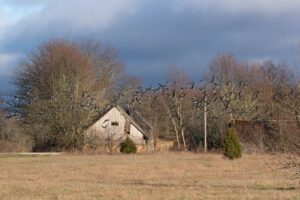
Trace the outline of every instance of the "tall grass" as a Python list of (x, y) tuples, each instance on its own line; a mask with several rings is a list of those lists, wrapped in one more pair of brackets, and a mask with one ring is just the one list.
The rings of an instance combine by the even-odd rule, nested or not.
[(220, 154), (167, 153), (162, 154), (110, 155), (92, 155), (68, 154), (44, 157), (10, 158), (4, 158), (0, 160), (0, 197), (4, 199), (126, 199), (299, 199), (300, 195), (299, 185), (297, 181), (288, 179), (289, 171), (278, 170), (279, 163), (274, 155), (244, 155), (241, 159), (233, 160), (224, 159)]

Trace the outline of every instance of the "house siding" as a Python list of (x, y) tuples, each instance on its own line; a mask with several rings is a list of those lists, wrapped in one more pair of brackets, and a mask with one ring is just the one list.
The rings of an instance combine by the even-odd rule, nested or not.
[[(86, 132), (86, 142), (91, 143), (105, 143), (108, 141), (107, 140), (111, 139), (115, 141), (120, 141), (124, 139), (124, 135), (125, 117), (120, 113), (118, 109), (114, 107), (110, 110), (89, 128)], [(114, 122), (118, 122), (118, 126), (112, 126), (111, 123)], [(106, 128), (103, 126), (106, 125)]]
[(132, 124), (131, 123), (130, 130), (130, 138), (135, 142), (133, 143), (143, 145), (145, 144), (144, 135)]
[[(105, 144), (109, 142), (109, 141), (113, 141), (114, 143), (118, 143), (124, 141), (126, 137), (125, 131), (124, 133), (125, 127), (126, 117), (118, 110), (119, 109), (115, 107), (110, 110), (91, 126), (87, 129), (85, 136), (85, 142), (89, 144)], [(144, 136), (142, 132), (131, 123), (130, 126), (130, 133), (128, 136), (133, 140), (135, 144), (145, 144)], [(119, 124), (114, 126), (113, 126), (111, 122), (116, 122)]]

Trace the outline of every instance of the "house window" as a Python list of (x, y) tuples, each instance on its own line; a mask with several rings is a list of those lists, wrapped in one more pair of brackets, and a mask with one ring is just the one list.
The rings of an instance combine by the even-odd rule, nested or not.
[(124, 132), (129, 135), (130, 135), (130, 124), (131, 124), (129, 120), (127, 119), (125, 119), (125, 121)]
[(119, 123), (117, 122), (111, 122), (111, 125), (114, 126), (119, 126)]

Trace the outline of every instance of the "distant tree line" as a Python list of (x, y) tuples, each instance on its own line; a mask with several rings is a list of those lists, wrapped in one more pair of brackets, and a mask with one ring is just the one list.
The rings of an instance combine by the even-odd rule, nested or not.
[(30, 135), (34, 141), (33, 150), (39, 151), (60, 150), (70, 150), (78, 148), (83, 145), (83, 130), (87, 126), (97, 117), (102, 109), (109, 104), (110, 99), (120, 93), (130, 89), (140, 83), (137, 79), (124, 73), (124, 64), (118, 57), (117, 51), (112, 47), (108, 46), (104, 46), (97, 42), (85, 40), (79, 42), (71, 41), (64, 39), (53, 39), (38, 47), (28, 54), (27, 58), (21, 61), (15, 73), (13, 82), (18, 89), (12, 101), (9, 102), (14, 111), (9, 115), (22, 121), (22, 127), (27, 135)]
[(169, 73), (164, 83), (160, 83), (156, 86), (141, 87), (140, 80), (125, 73), (123, 62), (119, 59), (117, 51), (113, 47), (101, 45), (97, 42), (85, 40), (81, 41), (72, 41), (65, 39), (52, 39), (33, 50), (25, 59), (21, 61), (14, 75), (14, 82), (18, 92), (9, 100), (2, 99), (2, 111), (0, 123), (1, 139), (10, 139), (2, 133), (7, 129), (8, 119), (14, 119), (15, 126), (19, 127), (23, 135), (31, 138), (33, 150), (38, 151), (61, 150), (72, 150), (80, 148), (84, 145), (84, 137), (83, 133), (86, 127), (95, 121), (103, 111), (110, 106), (118, 104), (127, 108), (129, 112), (134, 111), (139, 113), (156, 128), (151, 133), (154, 139), (160, 139), (173, 140), (177, 149), (182, 150), (198, 150), (204, 147), (204, 108), (206, 108), (207, 124), (207, 145), (209, 150), (221, 148), (222, 140), (229, 124), (237, 120), (261, 122), (273, 122), (262, 127), (267, 130), (261, 135), (257, 135), (257, 146), (262, 145), (262, 150), (271, 151), (299, 151), (300, 137), (300, 115), (300, 93), (299, 76), (286, 65), (278, 65), (270, 60), (262, 62), (252, 63), (237, 60), (233, 54), (228, 53), (220, 54), (211, 59), (205, 73), (199, 75), (198, 80), (191, 80), (185, 71), (174, 66), (170, 67)]
[[(261, 147), (260, 151), (277, 152), (299, 152), (300, 138), (299, 103), (299, 96), (300, 92), (298, 76), (286, 65), (277, 65), (270, 60), (257, 63), (251, 63), (244, 61), (239, 61), (231, 54), (226, 53), (218, 55), (210, 61), (207, 72), (199, 76), (199, 81), (195, 82), (189, 79), (185, 72), (175, 67), (171, 67), (170, 71), (165, 83), (160, 84), (159, 88), (147, 88), (137, 92), (143, 94), (144, 99), (137, 101), (135, 108), (145, 116), (154, 124), (158, 127), (159, 138), (171, 139), (175, 141), (178, 149), (191, 150), (195, 150), (203, 147), (204, 119), (204, 108), (206, 105), (207, 113), (207, 141), (209, 149), (220, 149), (224, 134), (229, 126), (234, 124), (235, 119), (256, 124), (261, 124), (261, 128), (265, 130), (259, 134), (253, 134), (252, 137), (256, 137), (256, 148)], [(259, 130), (253, 130), (252, 133), (254, 133)], [(259, 141), (260, 137), (264, 141)]]

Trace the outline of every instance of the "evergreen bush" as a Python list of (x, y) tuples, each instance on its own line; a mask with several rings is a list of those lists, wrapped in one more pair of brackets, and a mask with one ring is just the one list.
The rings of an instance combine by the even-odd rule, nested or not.
[(127, 137), (125, 141), (120, 144), (120, 151), (123, 153), (136, 153), (137, 148), (136, 147), (133, 141), (128, 137)]
[(231, 129), (228, 129), (222, 142), (222, 151), (225, 156), (231, 159), (240, 158), (242, 155), (242, 147), (237, 136), (236, 137), (236, 133), (235, 129), (229, 128)]

